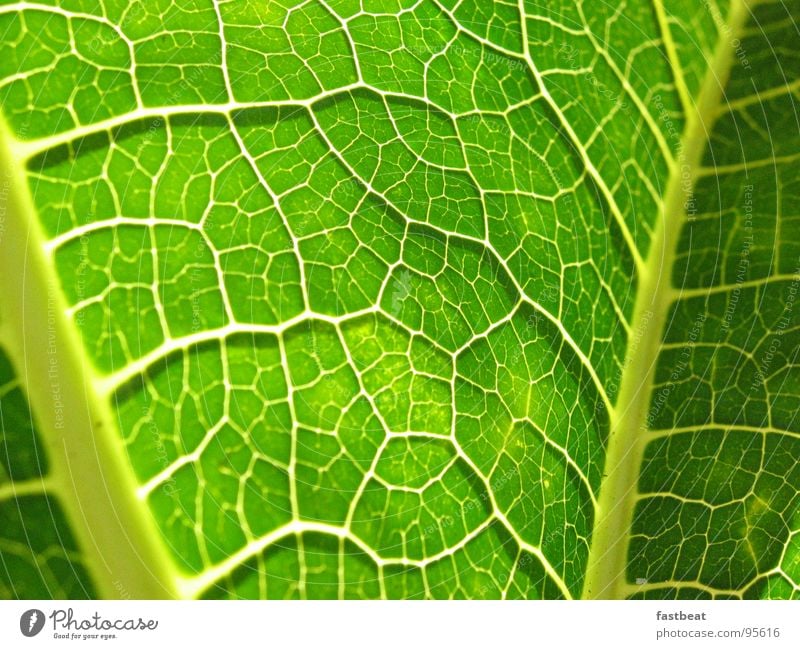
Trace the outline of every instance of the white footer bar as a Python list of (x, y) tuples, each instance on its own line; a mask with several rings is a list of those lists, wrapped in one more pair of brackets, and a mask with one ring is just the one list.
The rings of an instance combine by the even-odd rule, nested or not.
[(800, 602), (681, 601), (577, 602), (425, 602), (421, 601), (199, 602), (121, 601), (66, 602), (38, 601), (0, 601), (0, 647), (99, 647), (154, 649), (159, 647), (241, 649), (253, 647), (297, 647), (301, 649), (471, 649), (562, 647), (766, 647), (800, 647)]

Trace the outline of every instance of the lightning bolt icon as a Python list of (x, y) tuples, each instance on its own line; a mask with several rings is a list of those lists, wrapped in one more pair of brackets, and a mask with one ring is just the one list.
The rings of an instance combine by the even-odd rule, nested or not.
[(33, 631), (32, 630), (38, 618), (38, 615), (36, 611), (33, 611), (30, 616), (29, 621), (29, 631)]

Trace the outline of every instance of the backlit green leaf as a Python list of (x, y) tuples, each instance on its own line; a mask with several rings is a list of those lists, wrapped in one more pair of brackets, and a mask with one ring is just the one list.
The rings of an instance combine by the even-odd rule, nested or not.
[(5, 597), (370, 598), (797, 598), (800, 593), (800, 314), (800, 216), (797, 27), (800, 2), (637, 0), (622, 3), (451, 0), (139, 1), (42, 0), (0, 3), (0, 101), (3, 119), (0, 238), (0, 595)]

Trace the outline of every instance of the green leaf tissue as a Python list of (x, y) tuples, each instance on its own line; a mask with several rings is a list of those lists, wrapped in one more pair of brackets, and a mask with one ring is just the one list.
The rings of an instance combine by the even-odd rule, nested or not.
[(599, 599), (800, 599), (800, 27), (800, 0), (626, 0), (617, 4), (579, 0), (2, 0), (0, 15), (0, 598)]

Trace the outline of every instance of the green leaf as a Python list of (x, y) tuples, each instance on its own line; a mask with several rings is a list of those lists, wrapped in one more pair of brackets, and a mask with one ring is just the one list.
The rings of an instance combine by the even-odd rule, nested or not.
[(198, 0), (123, 3), (53, 0), (0, 4), (3, 206), (0, 216), (0, 595), (7, 597), (370, 598), (797, 598), (800, 591), (800, 319), (796, 307), (800, 278), (798, 155), (797, 2), (634, 0), (618, 7), (600, 3), (311, 0), (305, 3)]

